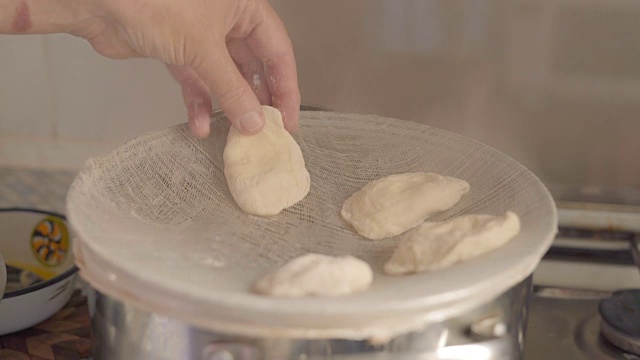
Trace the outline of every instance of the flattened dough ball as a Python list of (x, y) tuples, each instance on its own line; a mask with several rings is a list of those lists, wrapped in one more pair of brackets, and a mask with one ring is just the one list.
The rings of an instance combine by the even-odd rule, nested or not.
[(407, 173), (388, 176), (371, 182), (347, 199), (343, 205), (341, 212), (342, 217), (353, 226), (359, 234), (369, 239), (380, 239), (399, 235), (419, 225), (426, 219), (434, 214), (448, 209), (455, 205), (470, 188), (467, 182), (456, 178), (444, 176), (432, 173)]
[(392, 257), (384, 266), (385, 273), (392, 275), (397, 275), (442, 269), (457, 263), (465, 261), (489, 252), (506, 244), (520, 232), (519, 216), (508, 210), (503, 216), (480, 215), (466, 215), (442, 222), (426, 222), (401, 237), (398, 245)]
[(345, 295), (366, 290), (372, 284), (373, 274), (371, 267), (365, 262), (352, 256), (335, 257), (326, 255), (310, 253), (293, 259), (280, 268), (262, 278), (254, 284), (253, 291), (262, 294), (275, 297), (299, 297), (311, 295), (322, 296), (334, 296)]
[(231, 193), (238, 206), (247, 213), (260, 216), (273, 216), (303, 199), (307, 194), (310, 188), (310, 177), (305, 165), (304, 159), (300, 148), (294, 139), (284, 128), (280, 112), (273, 107), (262, 106), (266, 119), (266, 125), (261, 133), (254, 135), (244, 135), (232, 127), (229, 131), (223, 156), (224, 162), (224, 173)]

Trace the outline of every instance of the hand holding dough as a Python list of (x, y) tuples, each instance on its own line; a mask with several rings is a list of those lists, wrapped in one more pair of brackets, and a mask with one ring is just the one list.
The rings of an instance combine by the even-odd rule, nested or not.
[(426, 222), (401, 237), (398, 245), (392, 257), (384, 266), (384, 270), (387, 274), (396, 275), (441, 269), (466, 260), (479, 256), (504, 245), (520, 232), (520, 222), (518, 217), (515, 213), (508, 211), (503, 216), (479, 215), (466, 215), (442, 222)]
[(373, 273), (370, 266), (366, 262), (351, 256), (334, 257), (320, 254), (309, 254), (293, 259), (280, 268), (264, 277), (254, 284), (253, 290), (258, 293), (276, 297), (299, 297), (309, 295), (332, 296), (344, 295), (366, 290), (370, 285), (373, 279)]
[(469, 184), (465, 181), (432, 173), (409, 173), (388, 176), (371, 182), (347, 199), (342, 208), (341, 214), (343, 218), (353, 226), (360, 235), (370, 239), (379, 239), (395, 236), (413, 228), (421, 223), (431, 215), (448, 209), (455, 205), (470, 188)]
[(247, 213), (260, 216), (271, 216), (276, 215), (286, 208), (293, 205), (303, 199), (307, 194), (310, 188), (310, 179), (300, 148), (294, 139), (284, 128), (280, 112), (276, 109), (268, 106), (263, 106), (266, 120), (265, 128), (257, 135), (244, 135), (233, 127), (229, 131), (223, 156), (224, 160), (224, 173), (231, 193), (238, 206)]

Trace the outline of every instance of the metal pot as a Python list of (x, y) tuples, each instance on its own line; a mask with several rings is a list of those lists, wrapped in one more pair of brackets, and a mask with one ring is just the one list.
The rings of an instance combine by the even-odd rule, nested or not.
[(295, 338), (253, 338), (217, 333), (194, 327), (177, 319), (146, 311), (116, 300), (96, 291), (90, 293), (89, 302), (93, 332), (95, 360), (174, 360), (178, 359), (209, 360), (243, 360), (362, 359), (424, 360), (457, 359), (489, 360), (500, 359), (521, 359), (528, 304), (532, 281), (530, 276), (487, 304), (459, 316), (428, 325), (420, 331), (403, 334), (383, 343), (334, 339), (314, 340)]

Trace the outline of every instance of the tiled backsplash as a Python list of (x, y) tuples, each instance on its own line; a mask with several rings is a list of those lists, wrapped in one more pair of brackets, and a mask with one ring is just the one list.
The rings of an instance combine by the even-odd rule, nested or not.
[(41, 36), (0, 36), (0, 98), (0, 134), (4, 136), (49, 137), (53, 134), (54, 121), (52, 121), (53, 107), (52, 89), (50, 85), (47, 62), (44, 54), (45, 38)]
[[(488, 144), (521, 162), (548, 184), (566, 186), (593, 193), (605, 189), (632, 188), (640, 191), (640, 166), (635, 166), (640, 147), (636, 134), (640, 133), (640, 62), (640, 44), (627, 34), (637, 33), (640, 16), (640, 3), (631, 1), (506, 0), (371, 0), (306, 2), (297, 0), (270, 0), (287, 26), (295, 48), (303, 103), (337, 111), (374, 114), (418, 122), (452, 131)], [(128, 139), (186, 120), (179, 87), (158, 62), (149, 60), (114, 61), (97, 55), (85, 41), (65, 35), (47, 36), (0, 36), (0, 164), (79, 168), (89, 156), (100, 154)], [(581, 27), (560, 31), (570, 23)]]
[(80, 167), (88, 157), (102, 153), (115, 145), (149, 131), (186, 121), (179, 88), (165, 70), (163, 65), (155, 61), (138, 59), (123, 61), (116, 61), (100, 57), (84, 40), (66, 35), (30, 36), (0, 36), (0, 129), (0, 164), (76, 168)]

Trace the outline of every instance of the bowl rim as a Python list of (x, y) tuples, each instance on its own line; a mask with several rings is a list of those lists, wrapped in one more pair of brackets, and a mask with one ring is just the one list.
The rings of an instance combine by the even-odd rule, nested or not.
[[(33, 285), (9, 292), (4, 293), (2, 299), (12, 298), (34, 292), (53, 285), (62, 281), (70, 277), (78, 272), (78, 267), (74, 264), (71, 268), (62, 273), (57, 275), (52, 278), (45, 281), (39, 282)], [(5, 208), (0, 208), (0, 213), (14, 212), (18, 212), (39, 214), (59, 217), (68, 223), (68, 221), (65, 215), (56, 212), (24, 207), (9, 207)]]

